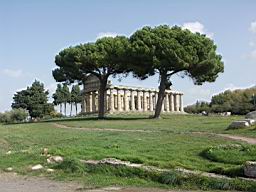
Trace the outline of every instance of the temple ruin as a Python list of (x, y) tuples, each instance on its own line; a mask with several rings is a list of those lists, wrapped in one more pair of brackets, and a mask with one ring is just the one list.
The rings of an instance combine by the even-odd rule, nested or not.
[[(107, 88), (107, 93), (105, 99), (105, 111), (110, 113), (131, 112), (151, 112), (155, 110), (157, 99), (158, 93), (158, 89), (151, 88), (147, 88), (131, 86), (127, 86), (117, 85), (119, 86), (112, 85), (112, 81), (108, 81)], [(83, 97), (82, 106), (82, 113), (96, 113), (98, 110), (98, 92), (100, 83), (98, 79), (94, 76), (90, 76), (84, 83)], [(183, 93), (171, 90), (166, 90), (162, 108), (162, 112), (183, 112)]]

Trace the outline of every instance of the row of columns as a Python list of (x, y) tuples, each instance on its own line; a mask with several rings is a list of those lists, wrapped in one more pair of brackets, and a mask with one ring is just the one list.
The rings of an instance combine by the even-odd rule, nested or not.
[[(136, 111), (141, 112), (154, 111), (156, 104), (158, 95), (157, 91), (148, 90), (132, 89), (128, 89), (115, 87), (108, 90), (106, 95), (105, 110), (111, 113), (115, 112), (130, 111)], [(175, 92), (167, 91), (164, 98), (163, 102), (162, 111), (165, 112), (183, 112), (183, 97), (182, 99), (183, 94)], [(94, 112), (98, 111), (98, 92), (88, 92), (84, 97), (82, 104), (82, 112)]]

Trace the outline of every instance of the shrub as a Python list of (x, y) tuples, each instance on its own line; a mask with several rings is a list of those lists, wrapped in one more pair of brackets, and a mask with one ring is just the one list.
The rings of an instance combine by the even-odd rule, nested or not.
[(5, 123), (14, 123), (23, 122), (27, 119), (29, 114), (28, 113), (27, 111), (21, 108), (17, 108), (19, 109), (12, 109), (11, 111), (7, 111), (1, 114), (0, 117), (0, 122)]
[(208, 159), (212, 161), (231, 164), (237, 165), (241, 165), (246, 161), (255, 161), (256, 159), (256, 148), (255, 146), (243, 145), (239, 145), (233, 144), (231, 145), (222, 145), (211, 147), (206, 149), (201, 152), (201, 156)]

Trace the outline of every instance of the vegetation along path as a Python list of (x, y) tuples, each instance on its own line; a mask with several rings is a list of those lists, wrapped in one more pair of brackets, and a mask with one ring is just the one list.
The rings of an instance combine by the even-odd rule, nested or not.
[(195, 134), (209, 135), (221, 137), (232, 140), (241, 141), (246, 142), (246, 143), (255, 145), (256, 143), (256, 138), (242, 136), (227, 134), (219, 134), (215, 133), (199, 132), (192, 132)]
[(152, 133), (153, 132), (157, 132), (155, 131), (148, 130), (136, 129), (120, 129), (104, 128), (93, 128), (77, 127), (72, 127), (61, 124), (55, 123), (53, 123), (54, 126), (58, 128), (69, 129), (74, 129), (88, 131), (107, 131), (122, 132), (144, 132), (142, 133), (148, 132)]
[[(77, 127), (73, 127), (57, 123), (53, 123), (54, 126), (58, 128), (74, 129), (88, 131), (109, 131), (126, 132), (158, 132), (156, 131), (149, 130), (135, 129), (123, 129), (99, 128), (95, 128)], [(249, 144), (256, 144), (256, 138), (242, 136), (227, 134), (210, 133), (208, 132), (191, 132), (194, 134), (210, 135), (215, 136), (223, 137), (232, 140), (241, 141), (245, 142)], [(187, 133), (186, 131), (185, 133)]]

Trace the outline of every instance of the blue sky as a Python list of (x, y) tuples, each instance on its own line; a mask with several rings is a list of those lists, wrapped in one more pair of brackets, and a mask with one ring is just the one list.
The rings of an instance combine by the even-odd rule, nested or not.
[[(152, 1), (140, 0), (100, 0), (46, 0), (42, 1), (28, 0), (0, 0), (0, 111), (9, 110), (13, 95), (16, 91), (26, 87), (36, 79), (43, 81), (46, 87), (52, 92), (55, 88), (56, 84), (50, 73), (55, 68), (54, 57), (59, 51), (68, 46), (95, 40), (101, 36), (121, 34), (128, 36), (136, 30), (146, 25), (155, 26), (160, 24), (179, 25), (194, 31), (205, 33), (215, 41), (218, 46), (218, 52), (222, 54), (225, 66), (225, 72), (221, 74), (215, 83), (207, 83), (202, 86), (195, 86), (189, 78), (173, 77), (174, 89), (184, 92), (184, 104), (190, 104), (198, 100), (210, 100), (211, 96), (226, 89), (244, 88), (256, 85), (256, 0), (216, 0), (212, 1), (198, 0), (168, 0), (158, 0)], [(113, 82), (117, 84), (132, 85), (150, 87), (157, 87), (158, 77), (153, 77), (144, 81), (140, 81), (128, 76), (120, 82), (113, 78)]]

